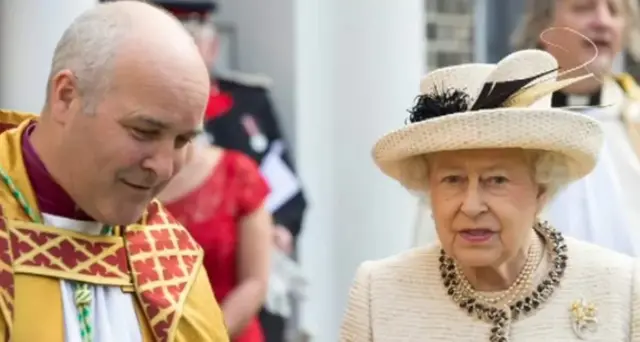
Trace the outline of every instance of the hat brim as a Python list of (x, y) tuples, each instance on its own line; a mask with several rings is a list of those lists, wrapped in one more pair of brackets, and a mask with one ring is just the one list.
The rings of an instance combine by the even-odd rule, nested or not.
[(483, 149), (518, 148), (529, 150), (537, 150), (554, 152), (564, 156), (569, 170), (569, 182), (583, 177), (592, 171), (596, 164), (604, 135), (598, 122), (584, 115), (560, 109), (520, 108), (500, 108), (496, 109), (452, 114), (411, 124), (383, 136), (375, 145), (372, 152), (376, 164), (387, 175), (399, 181), (407, 188), (417, 190), (424, 189), (424, 180), (418, 181), (411, 178), (405, 168), (410, 167), (410, 161), (416, 157), (446, 151)]

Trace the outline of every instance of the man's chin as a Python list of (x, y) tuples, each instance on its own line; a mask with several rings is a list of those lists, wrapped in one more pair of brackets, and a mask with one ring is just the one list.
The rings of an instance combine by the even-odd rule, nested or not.
[(147, 207), (147, 204), (143, 205), (131, 205), (123, 208), (123, 206), (118, 206), (114, 207), (110, 210), (105, 210), (103, 214), (95, 216), (95, 219), (104, 224), (114, 226), (125, 226), (137, 223), (140, 221)]
[(610, 55), (606, 54), (602, 54), (595, 58), (591, 64), (587, 65), (587, 68), (589, 71), (597, 76), (604, 76), (610, 74), (612, 69), (614, 60)]

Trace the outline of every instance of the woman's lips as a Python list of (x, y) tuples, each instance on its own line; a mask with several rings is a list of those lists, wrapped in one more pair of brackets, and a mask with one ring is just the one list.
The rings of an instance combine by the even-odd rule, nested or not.
[(469, 242), (476, 243), (480, 243), (485, 242), (491, 239), (496, 233), (489, 229), (480, 228), (476, 229), (466, 229), (459, 232), (459, 235), (465, 240)]

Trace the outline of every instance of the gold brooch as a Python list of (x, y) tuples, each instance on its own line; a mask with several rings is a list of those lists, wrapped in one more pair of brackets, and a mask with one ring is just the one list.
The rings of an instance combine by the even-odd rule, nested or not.
[(587, 333), (594, 333), (597, 329), (597, 324), (598, 322), (596, 316), (597, 311), (596, 307), (593, 303), (589, 303), (583, 299), (573, 301), (571, 306), (572, 326), (576, 336), (582, 340), (587, 339)]

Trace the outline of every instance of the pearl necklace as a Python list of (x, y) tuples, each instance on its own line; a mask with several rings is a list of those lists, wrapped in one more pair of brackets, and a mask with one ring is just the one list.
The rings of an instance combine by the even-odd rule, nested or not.
[[(524, 317), (532, 315), (537, 312), (550, 299), (561, 282), (568, 264), (567, 246), (561, 233), (545, 222), (537, 222), (533, 228), (545, 242), (537, 245), (541, 252), (543, 257), (549, 256), (549, 265), (544, 265), (547, 270), (540, 277), (536, 277), (534, 286), (522, 289), (527, 295), (517, 300), (513, 304), (496, 306), (484, 303), (462, 291), (463, 276), (457, 272), (454, 259), (446, 255), (445, 251), (441, 249), (439, 259), (439, 268), (441, 277), (447, 296), (471, 317), (490, 323), (491, 327), (489, 341), (496, 342), (506, 342), (510, 341), (511, 324)], [(533, 267), (530, 273), (535, 274), (536, 267)], [(540, 261), (532, 263), (535, 266), (539, 265)]]
[(455, 270), (460, 280), (460, 290), (466, 295), (479, 301), (492, 306), (503, 305), (509, 306), (515, 302), (526, 293), (531, 286), (533, 276), (542, 255), (539, 241), (535, 241), (528, 250), (527, 257), (523, 268), (514, 281), (507, 290), (499, 292), (496, 296), (488, 296), (477, 292), (468, 281), (457, 264)]

